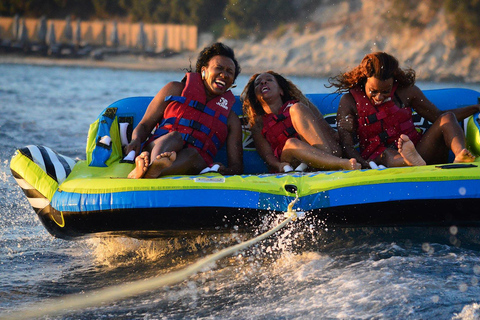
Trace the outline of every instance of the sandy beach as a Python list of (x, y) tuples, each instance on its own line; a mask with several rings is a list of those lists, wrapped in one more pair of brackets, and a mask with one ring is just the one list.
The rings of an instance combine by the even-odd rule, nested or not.
[(156, 71), (176, 71), (181, 72), (188, 68), (190, 64), (191, 59), (193, 68), (196, 58), (196, 53), (192, 52), (188, 52), (166, 58), (152, 57), (147, 57), (135, 55), (123, 55), (107, 56), (102, 60), (96, 60), (90, 57), (74, 58), (61, 58), (34, 56), (19, 54), (0, 54), (0, 64), (24, 64), (50, 66), (83, 67), (96, 68), (127, 69), (133, 70)]

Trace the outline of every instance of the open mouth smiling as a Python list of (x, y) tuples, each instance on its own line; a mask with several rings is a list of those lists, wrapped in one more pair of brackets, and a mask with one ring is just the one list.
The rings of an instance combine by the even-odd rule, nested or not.
[(391, 101), (391, 97), (387, 97), (386, 99), (380, 101), (376, 100), (372, 101), (374, 102), (374, 105), (379, 105), (389, 101)]
[(215, 83), (218, 87), (223, 88), (226, 86), (226, 82), (222, 80), (216, 80)]

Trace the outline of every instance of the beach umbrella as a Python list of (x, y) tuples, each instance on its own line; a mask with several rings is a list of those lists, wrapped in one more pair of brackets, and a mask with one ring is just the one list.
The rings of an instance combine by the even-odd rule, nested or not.
[(47, 33), (47, 41), (49, 45), (53, 45), (56, 44), (56, 39), (54, 23), (52, 22), (51, 21), (50, 27)]
[(164, 35), (162, 43), (162, 50), (164, 50), (168, 49), (168, 29), (166, 28), (164, 28)]
[(144, 31), (144, 26), (143, 22), (140, 22), (139, 27), (139, 31), (137, 39), (137, 46), (139, 46), (143, 51), (146, 47), (147, 43), (146, 35)]
[(81, 21), (79, 17), (76, 22), (75, 39), (74, 38), (75, 42), (76, 45), (80, 45), (82, 36), (81, 35)]
[(63, 34), (66, 40), (66, 41), (71, 43), (73, 39), (73, 31), (71, 23), (71, 17), (69, 16), (66, 17), (66, 21), (65, 28)]
[(46, 43), (47, 27), (47, 23), (46, 18), (45, 16), (41, 16), (39, 24), (40, 24), (38, 29), (37, 36), (38, 39), (41, 44), (45, 44)]
[(111, 42), (114, 47), (118, 47), (119, 43), (118, 31), (117, 22), (115, 21), (113, 21), (113, 26), (112, 31), (110, 37)]
[(106, 24), (104, 23), (103, 22), (102, 27), (100, 34), (100, 39), (102, 43), (103, 46), (105, 47), (107, 44), (107, 37)]
[(18, 14), (17, 13), (14, 17), (12, 27), (12, 32), (13, 40), (17, 40), (19, 35), (19, 19), (20, 19)]
[(20, 44), (25, 45), (28, 43), (28, 31), (25, 23), (25, 19), (22, 19), (22, 23), (20, 24), (18, 41), (19, 41)]
[(156, 51), (157, 43), (157, 33), (155, 29), (153, 27), (152, 34), (151, 49), (154, 53)]

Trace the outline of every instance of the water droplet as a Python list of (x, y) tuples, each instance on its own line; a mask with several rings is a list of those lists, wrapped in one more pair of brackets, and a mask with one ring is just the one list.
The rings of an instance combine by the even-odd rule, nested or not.
[(431, 247), (429, 243), (423, 243), (422, 246), (422, 250), (426, 252), (429, 252), (431, 249)]
[(456, 235), (458, 232), (458, 228), (455, 226), (451, 226), (449, 229), (451, 235)]
[(477, 277), (473, 277), (471, 280), (472, 287), (473, 286), (477, 286), (479, 281), (478, 282), (478, 278)]
[(464, 187), (460, 187), (459, 190), (459, 194), (463, 196), (466, 194), (466, 188)]
[(479, 275), (480, 273), (480, 265), (475, 265), (473, 268), (474, 273), (477, 275)]

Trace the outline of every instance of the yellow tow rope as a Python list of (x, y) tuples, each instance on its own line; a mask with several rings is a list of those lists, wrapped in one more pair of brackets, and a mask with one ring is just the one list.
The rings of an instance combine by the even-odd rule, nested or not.
[(161, 287), (175, 284), (185, 280), (190, 276), (199, 272), (212, 263), (225, 257), (231, 255), (248, 247), (270, 236), (298, 217), (304, 212), (296, 212), (292, 210), (294, 205), (298, 200), (298, 196), (289, 205), (283, 221), (272, 229), (252, 239), (224, 249), (216, 253), (212, 254), (181, 270), (164, 275), (144, 280), (140, 280), (130, 283), (114, 286), (84, 294), (75, 294), (39, 304), (33, 305), (28, 308), (19, 310), (11, 313), (0, 314), (0, 319), (26, 319), (58, 315), (89, 307), (99, 306), (104, 303), (126, 298), (144, 293)]

